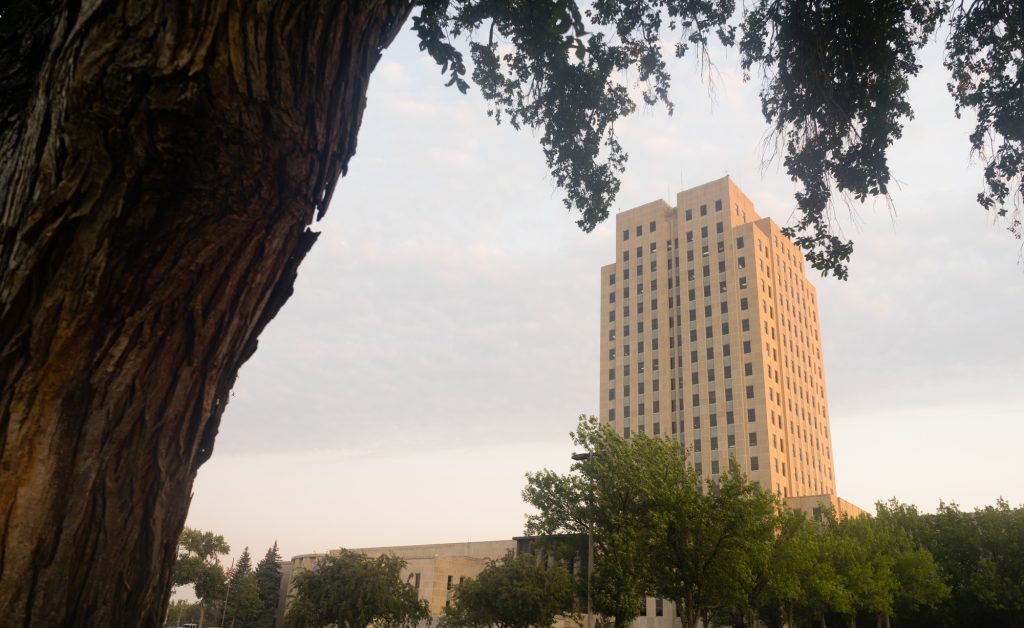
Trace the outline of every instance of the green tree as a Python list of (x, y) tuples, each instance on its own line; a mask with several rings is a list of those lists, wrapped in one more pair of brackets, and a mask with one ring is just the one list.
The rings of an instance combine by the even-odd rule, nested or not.
[[(667, 442), (639, 436), (626, 440), (592, 417), (581, 416), (576, 431), (572, 434), (573, 444), (590, 456), (574, 463), (569, 474), (561, 475), (549, 470), (528, 474), (522, 499), (538, 511), (527, 517), (526, 534), (550, 537), (569, 535), (578, 541), (570, 553), (587, 557), (586, 535), (591, 534), (593, 542), (593, 565), (590, 595), (595, 612), (612, 620), (616, 627), (626, 626), (640, 614), (642, 601), (650, 589), (649, 565), (647, 549), (653, 493), (661, 489), (661, 476), (679, 461), (668, 449)], [(585, 573), (580, 597), (585, 600), (587, 595)]]
[(667, 503), (659, 506), (659, 517), (665, 517), (652, 546), (655, 595), (676, 601), (684, 628), (694, 628), (700, 619), (706, 627), (712, 612), (730, 612), (738, 608), (744, 615), (750, 611), (748, 593), (754, 586), (759, 566), (769, 559), (777, 506), (774, 496), (748, 480), (734, 460), (730, 462), (729, 469), (715, 481), (708, 480), (703, 491), (695, 491), (696, 484), (684, 465), (684, 458), (679, 455)]
[(547, 628), (553, 625), (557, 616), (571, 614), (574, 606), (574, 588), (572, 578), (564, 567), (557, 564), (550, 566), (543, 564), (538, 556), (528, 554), (516, 556), (511, 551), (502, 558), (490, 562), (478, 576), (461, 582), (455, 590), (452, 603), (446, 610), (441, 625), (456, 628), (484, 628), (488, 626), (503, 628)]
[(251, 625), (256, 619), (262, 606), (259, 596), (259, 586), (255, 575), (252, 570), (251, 557), (247, 546), (231, 571), (228, 581), (227, 599), (225, 616), (230, 626), (238, 622), (243, 626)]
[(276, 540), (272, 547), (268, 549), (264, 557), (257, 564), (255, 571), (255, 576), (257, 583), (260, 602), (260, 610), (254, 625), (258, 628), (273, 628), (279, 597), (279, 592), (281, 577), (281, 560)]
[(323, 557), (313, 570), (302, 572), (295, 576), (294, 581), (297, 594), (286, 615), (285, 624), (288, 628), (321, 627), (332, 623), (340, 628), (365, 628), (373, 623), (393, 626), (413, 626), (418, 622), (429, 618), (429, 610), (426, 602), (419, 599), (417, 589), (400, 577), (406, 562), (392, 555), (382, 555), (374, 559), (346, 549), (337, 554)]
[[(299, 265), (318, 237), (309, 225), (324, 214), (335, 186), (354, 155), (370, 75), (387, 46), (417, 5), (412, 25), (425, 49), (460, 90), (475, 81), (494, 119), (537, 130), (544, 157), (583, 229), (590, 230), (610, 213), (627, 157), (614, 132), (616, 122), (636, 110), (637, 101), (619, 77), (636, 77), (644, 104), (669, 103), (663, 37), (672, 33), (677, 57), (693, 51), (706, 62), (709, 42), (736, 43), (735, 0), (651, 0), (632, 2), (496, 2), (492, 0), (340, 0), (327, 8), (315, 0), (224, 3), (153, 0), (18, 0), (0, 7), (0, 330), (0, 468), (17, 470), (0, 487), (0, 511), (10, 514), (1, 548), (0, 613), (14, 623), (156, 625), (164, 615), (176, 537), (183, 526), (197, 468), (209, 458), (232, 385), (262, 331), (291, 295)], [(912, 113), (905, 86), (918, 70), (917, 50), (944, 16), (950, 25), (946, 59), (956, 111), (977, 115), (971, 146), (986, 160), (982, 205), (1003, 216), (1021, 202), (1024, 91), (1020, 90), (1024, 21), (1017, 2), (782, 0), (755, 4), (743, 14), (740, 59), (768, 76), (762, 110), (785, 144), (784, 166), (801, 187), (796, 222), (788, 228), (817, 269), (844, 277), (853, 244), (836, 237), (829, 210), (833, 190), (859, 198), (886, 193), (890, 176), (885, 154)], [(94, 517), (95, 502), (124, 517)], [(1013, 214), (1009, 228), (1021, 236), (1019, 215)]]
[(174, 586), (193, 585), (196, 596), (200, 602), (200, 623), (208, 607), (213, 602), (223, 600), (226, 592), (226, 579), (219, 557), (231, 551), (223, 536), (210, 531), (202, 531), (186, 527), (180, 535), (177, 547), (176, 558), (172, 572), (172, 582)]
[(238, 577), (232, 585), (228, 599), (226, 617), (226, 626), (250, 627), (255, 625), (262, 609), (262, 605), (259, 595), (259, 585), (254, 573), (250, 571)]
[(851, 612), (849, 597), (831, 563), (830, 537), (817, 522), (810, 520), (803, 512), (782, 508), (779, 514), (777, 531), (771, 543), (770, 554), (767, 561), (756, 564), (755, 583), (750, 592), (749, 607), (756, 610), (757, 616), (771, 628), (778, 628), (786, 624), (793, 626), (798, 618), (805, 623), (821, 623), (826, 612)]

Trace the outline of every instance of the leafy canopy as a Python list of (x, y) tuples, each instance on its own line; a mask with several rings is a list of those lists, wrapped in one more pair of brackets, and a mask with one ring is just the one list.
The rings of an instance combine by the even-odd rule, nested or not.
[(541, 563), (538, 556), (526, 554), (515, 557), (511, 551), (501, 559), (490, 563), (477, 577), (465, 580), (455, 589), (453, 602), (445, 612), (441, 627), (464, 628), (482, 628), (495, 625), (500, 628), (547, 628), (553, 625), (557, 616), (571, 614), (574, 604), (574, 589), (572, 579), (567, 570), (559, 564), (548, 566)]
[[(574, 0), (543, 2), (507, 2), (503, 0), (423, 0), (412, 24), (423, 49), (440, 65), (450, 84), (466, 93), (471, 79), (479, 88), (495, 121), (541, 130), (540, 142), (555, 183), (565, 191), (564, 206), (579, 213), (578, 226), (589, 232), (609, 215), (628, 156), (615, 135), (615, 122), (635, 112), (638, 99), (649, 106), (661, 102), (672, 113), (666, 47), (678, 58), (695, 51), (705, 69), (710, 63), (708, 46), (714, 39), (726, 46), (739, 44), (740, 60), (747, 79), (755, 68), (763, 75), (762, 111), (782, 149), (785, 169), (798, 186), (796, 220), (785, 228), (816, 270), (845, 279), (854, 244), (840, 235), (832, 198), (861, 200), (888, 195), (891, 176), (886, 153), (914, 112), (907, 98), (909, 80), (919, 72), (918, 52), (944, 19), (949, 24), (945, 63), (953, 78), (949, 84), (957, 116), (967, 110), (978, 117), (970, 148), (985, 161), (985, 190), (978, 196), (980, 205), (1008, 218), (1010, 231), (1020, 239), (1024, 137), (1024, 14), (1013, 0), (965, 3), (948, 0), (758, 0), (745, 7), (737, 22), (735, 0), (597, 0), (582, 7)], [(458, 44), (464, 39), (472, 69)]]
[(333, 624), (341, 628), (365, 628), (372, 624), (410, 627), (430, 617), (427, 603), (419, 599), (417, 589), (400, 577), (406, 562), (392, 555), (384, 555), (374, 558), (343, 549), (339, 554), (324, 557), (313, 570), (300, 573), (294, 579), (297, 595), (286, 614), (285, 625), (289, 628), (318, 627)]

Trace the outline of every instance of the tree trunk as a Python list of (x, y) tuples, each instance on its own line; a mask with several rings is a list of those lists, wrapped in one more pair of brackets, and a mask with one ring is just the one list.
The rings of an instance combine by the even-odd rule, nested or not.
[(14, 37), (0, 37), (0, 478), (0, 618), (9, 626), (154, 626), (164, 618), (176, 540), (184, 524), (196, 470), (210, 456), (219, 422), (239, 368), (256, 348), (257, 336), (290, 296), (298, 265), (317, 237), (307, 226), (325, 210), (334, 186), (353, 155), (370, 73), (411, 9), (398, 0), (211, 0), (204, 2), (157, 0), (100, 0), (60, 3), (38, 2), (38, 13)]

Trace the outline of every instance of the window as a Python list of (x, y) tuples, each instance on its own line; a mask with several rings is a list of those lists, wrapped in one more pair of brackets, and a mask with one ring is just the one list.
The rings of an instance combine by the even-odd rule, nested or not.
[(612, 310), (608, 312), (608, 321), (611, 322), (615, 322), (615, 312), (616, 311)]
[(694, 351), (691, 351), (691, 363), (696, 363), (698, 359), (698, 353), (696, 350), (692, 350)]
[(746, 310), (749, 308), (748, 299), (745, 297), (741, 298), (740, 303), (741, 310)]
[[(731, 366), (727, 364), (724, 368), (724, 377), (727, 379), (731, 379), (732, 375), (731, 370)], [(727, 389), (727, 400), (731, 400), (731, 389)]]
[[(660, 423), (654, 423), (653, 426), (653, 435), (657, 436), (658, 435), (660, 434)], [(655, 405), (657, 405), (657, 402), (655, 402)], [(655, 409), (655, 412), (657, 412), (657, 409)]]
[[(759, 471), (759, 464), (758, 457), (752, 456), (750, 459), (750, 467), (751, 471)], [(756, 433), (751, 435), (756, 437)]]
[(609, 349), (608, 355), (608, 359), (610, 360), (614, 360), (616, 356), (615, 349)]
[(623, 262), (628, 262), (630, 258), (629, 257), (629, 251), (627, 250), (626, 249), (623, 253)]
[(610, 388), (609, 390), (608, 388), (608, 400), (611, 401), (615, 400), (615, 390), (614, 388)]
[(421, 578), (421, 574), (419, 573), (415, 573), (414, 576), (414, 587), (418, 589), (420, 585)]
[(741, 269), (745, 269), (745, 257), (741, 256), (738, 259), (738, 267)]
[(628, 280), (630, 275), (629, 273), (629, 269), (627, 268), (626, 267), (623, 271), (623, 278), (624, 280)]
[(747, 385), (745, 391), (747, 400), (748, 399), (753, 399), (754, 397), (754, 387), (751, 385)]
[(712, 427), (717, 427), (717, 414), (715, 413), (711, 413), (709, 417), (709, 426)]
[(702, 226), (700, 230), (701, 238), (704, 239), (708, 237), (708, 230), (707, 226)]
[(696, 309), (690, 309), (689, 312), (689, 320), (691, 321), (695, 321), (696, 319)]
[[(624, 286), (623, 291), (624, 298), (628, 299), (629, 297), (629, 288), (628, 286)], [(614, 293), (612, 293), (612, 302), (614, 302)]]
[(696, 393), (692, 395), (692, 405), (697, 408), (700, 404), (700, 400), (699, 393)]
[(656, 616), (660, 617), (664, 615), (663, 605), (663, 601), (660, 597), (655, 600), (655, 606)]
[(720, 221), (716, 223), (716, 233), (720, 234), (723, 233), (723, 222)]
[(615, 303), (616, 301), (616, 292), (613, 291), (609, 293), (609, 303)]
[(695, 472), (698, 476), (702, 475), (702, 463), (698, 462), (694, 464), (694, 468)]
[(709, 361), (710, 360), (714, 359), (714, 348), (709, 346), (706, 350), (706, 357)]
[(653, 232), (652, 233), (656, 231), (656, 222), (652, 220), (649, 224), (649, 232)]
[(722, 201), (720, 200), (716, 200), (715, 203), (715, 211), (718, 212), (722, 210)]
[(652, 253), (656, 253), (656, 242), (651, 242), (649, 245), (649, 252)]
[(744, 374), (747, 376), (752, 376), (752, 364), (750, 363), (745, 363), (744, 366)]
[(726, 412), (726, 420), (728, 425), (730, 425), (734, 424), (734, 413), (731, 409)]
[[(732, 401), (733, 399), (733, 392), (731, 387), (727, 387), (725, 391), (726, 395), (726, 401)], [(727, 371), (731, 368), (730, 367), (726, 367)], [(727, 377), (729, 376), (728, 374)]]
[(703, 296), (707, 298), (711, 296), (711, 290), (710, 285), (705, 285), (703, 288)]
[(616, 276), (613, 272), (609, 277), (609, 285), (615, 285), (616, 280)]
[(691, 329), (689, 337), (691, 342), (696, 342), (697, 340), (697, 332), (695, 329)]
[(630, 397), (630, 385), (628, 384), (624, 384), (623, 391), (623, 397), (627, 398)]
[(692, 424), (694, 429), (700, 429), (701, 425), (701, 420), (699, 416), (694, 416), (693, 419)]
[(704, 309), (704, 316), (707, 318), (711, 317), (712, 313), (712, 309), (711, 305), (707, 305)]
[(730, 449), (731, 448), (735, 447), (735, 435), (733, 434), (728, 434), (727, 437), (727, 445)]
[[(725, 272), (725, 261), (723, 260), (718, 262), (718, 273), (721, 274)], [(720, 288), (723, 293), (725, 290), (725, 283), (723, 280), (720, 284)]]
[(608, 420), (611, 421), (615, 421), (616, 418), (615, 413), (615, 409), (613, 408), (608, 410)]
[(608, 369), (608, 378), (610, 381), (615, 380), (616, 376), (616, 373), (615, 368), (612, 368)]
[(693, 445), (695, 454), (696, 453), (698, 453), (702, 451), (702, 440), (700, 439), (696, 439)]
[(700, 205), (700, 215), (702, 216), (706, 216), (707, 214), (707, 206), (705, 205)]
[(623, 231), (623, 241), (628, 241), (629, 239), (629, 231), (630, 230), (626, 229), (624, 230)]
[(688, 220), (692, 220), (692, 209), (687, 209), (685, 212), (685, 220), (690, 221)]
[(695, 371), (691, 373), (691, 384), (696, 386), (699, 382), (699, 373)]
[(625, 337), (629, 337), (630, 335), (630, 326), (627, 324), (623, 326), (623, 336)]
[(688, 249), (687, 254), (687, 261), (691, 263), (694, 259), (694, 253), (692, 249)]
[(756, 418), (756, 412), (754, 408), (751, 408), (747, 410), (748, 422), (755, 422)]
[(752, 446), (756, 446), (757, 444), (757, 433), (755, 432), (750, 432), (748, 435), (749, 445)]
[(623, 427), (623, 436), (626, 440), (630, 438), (630, 429), (628, 425)]
[(713, 460), (711, 464), (712, 464), (711, 471), (713, 475), (719, 473), (719, 461), (717, 460)]
[(747, 288), (747, 281), (746, 277), (740, 277), (739, 284), (741, 289), (743, 289)]
[(751, 353), (751, 343), (748, 339), (747, 341), (743, 341), (743, 354), (747, 354)]
[(723, 322), (722, 325), (722, 335), (728, 335), (729, 333), (729, 327), (728, 322)]
[(710, 445), (711, 451), (717, 451), (718, 449), (718, 438), (716, 437), (711, 437), (710, 441)]
[(744, 240), (742, 236), (736, 238), (736, 249), (740, 249), (744, 248)]
[(727, 302), (724, 301), (720, 303), (720, 310), (722, 314), (726, 314), (728, 311), (728, 306)]
[(750, 328), (749, 319), (744, 318), (746, 319), (742, 319), (741, 323), (741, 327), (742, 331), (746, 332), (750, 330)]

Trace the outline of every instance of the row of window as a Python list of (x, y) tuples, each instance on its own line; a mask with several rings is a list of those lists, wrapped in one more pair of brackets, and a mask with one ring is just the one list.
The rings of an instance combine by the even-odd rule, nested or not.
[[(636, 237), (641, 237), (643, 234), (643, 225), (636, 225), (632, 233)], [(699, 206), (699, 216), (706, 216), (708, 212), (706, 203)], [(648, 233), (655, 233), (657, 225), (656, 221), (650, 221), (648, 227)], [(622, 241), (629, 241), (631, 232), (628, 228), (623, 230), (622, 237)], [(693, 209), (685, 209), (685, 220), (689, 221), (693, 219)], [(722, 200), (715, 200), (715, 212), (722, 212)], [(718, 223), (719, 232), (721, 232), (721, 222)]]

